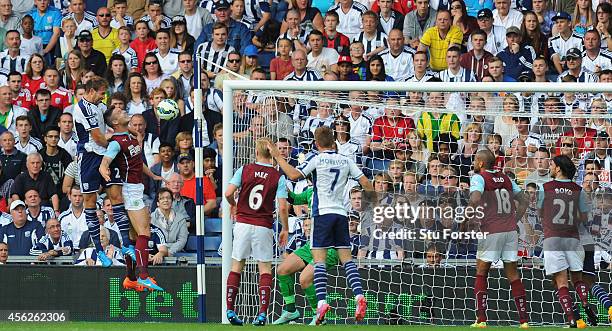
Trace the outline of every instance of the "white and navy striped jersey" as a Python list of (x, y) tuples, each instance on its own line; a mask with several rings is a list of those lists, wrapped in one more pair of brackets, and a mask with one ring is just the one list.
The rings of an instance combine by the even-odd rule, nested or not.
[(428, 68), (424, 75), (420, 78), (417, 78), (415, 74), (412, 75), (405, 80), (407, 82), (426, 82), (433, 78), (438, 77), (438, 73), (434, 72), (429, 69)]
[(334, 119), (333, 115), (325, 119), (320, 118), (317, 116), (310, 116), (305, 120), (303, 125), (302, 126), (301, 131), (310, 131), (314, 135), (315, 130), (319, 127), (324, 126), (329, 127), (331, 128), (333, 124)]
[(58, 220), (60, 221), (61, 227), (71, 239), (73, 243), (73, 248), (78, 249), (82, 234), (88, 230), (84, 209), (81, 213), (79, 217), (76, 217), (71, 206), (65, 211), (61, 213)]
[[(545, 146), (545, 142), (541, 139), (541, 135), (537, 133), (531, 132), (530, 132), (527, 137), (528, 138), (524, 139), (525, 146), (529, 146), (532, 145), (537, 147), (535, 148), (539, 148)], [(504, 147), (509, 148), (510, 148), (515, 140), (519, 138), (518, 134), (510, 140), (507, 146)], [(528, 157), (533, 157), (535, 153), (532, 153), (528, 152)]]
[(52, 207), (46, 206), (42, 206), (40, 207), (40, 211), (37, 216), (32, 215), (31, 211), (28, 207), (26, 210), (27, 217), (28, 221), (36, 221), (40, 223), (43, 227), (43, 229), (46, 225), (47, 220), (52, 219), (50, 218), (55, 218), (55, 213)]
[[(64, 255), (68, 256), (72, 255), (73, 247), (73, 242), (66, 232), (62, 230), (58, 242), (54, 243), (49, 234), (44, 235), (36, 244), (30, 251), (30, 255), (38, 256), (38, 255), (54, 250), (60, 252), (60, 255)], [(64, 254), (61, 249), (65, 247), (68, 249), (68, 253)]]
[(601, 71), (602, 70), (607, 70), (612, 69), (612, 52), (601, 49), (596, 58), (592, 59), (583, 51), (582, 66), (583, 71), (596, 72), (600, 71), (595, 67), (599, 67)]
[(63, 16), (63, 20), (71, 18), (75, 21), (77, 25), (77, 29), (74, 35), (79, 36), (80, 32), (86, 30), (91, 32), (94, 28), (98, 26), (98, 22), (94, 13), (85, 10), (83, 20), (79, 23), (76, 18), (74, 13), (69, 13)]
[(564, 58), (568, 50), (572, 48), (577, 48), (581, 50), (583, 49), (583, 44), (581, 36), (575, 33), (573, 33), (567, 40), (563, 39), (560, 34), (549, 38), (548, 43), (549, 54), (552, 55), (556, 54), (562, 59)]
[[(375, 233), (376, 227), (373, 225), (363, 230), (363, 234), (359, 237), (361, 249), (367, 250), (366, 259), (391, 260), (399, 260), (398, 251), (402, 251), (402, 239), (389, 239), (388, 237), (378, 236)], [(402, 227), (394, 222), (389, 229), (383, 231), (396, 232), (401, 231)], [(383, 265), (379, 265), (379, 267), (383, 267)]]
[[(160, 28), (163, 29), (167, 29), (171, 27), (172, 19), (166, 15), (162, 13), (162, 19), (160, 24)], [(155, 26), (149, 14), (146, 14), (139, 19), (142, 21), (147, 22), (147, 24), (150, 30), (154, 31)]]
[(317, 216), (329, 214), (335, 214), (347, 216), (344, 200), (346, 186), (349, 178), (358, 179), (364, 175), (351, 159), (334, 151), (325, 151), (315, 155), (312, 155), (301, 164), (297, 169), (305, 177), (312, 175), (312, 181), (314, 189), (312, 204), (312, 216)]
[(39, 151), (43, 148), (43, 144), (38, 139), (31, 136), (29, 138), (27, 141), (21, 141), (21, 139), (18, 134), (15, 138), (16, 141), (15, 148), (20, 151), (26, 154), (27, 155), (38, 152)]
[(4, 51), (0, 52), (0, 68), (6, 69), (10, 72), (15, 71), (23, 73), (25, 72), (26, 65), (29, 58), (19, 55), (15, 58), (11, 58), (8, 53), (8, 49)]
[(336, 141), (337, 150), (339, 154), (346, 156), (350, 158), (357, 164), (361, 164), (361, 160), (362, 152), (361, 146), (357, 140), (351, 139), (345, 143), (341, 143), (338, 141)]
[(151, 230), (150, 228), (151, 233), (150, 238), (147, 244), (147, 251), (148, 251), (150, 255), (154, 255), (158, 253), (160, 248), (163, 246), (167, 246), (167, 244), (165, 236), (162, 230), (157, 227), (153, 225), (151, 225)]
[[(215, 88), (212, 87), (207, 90), (205, 94), (206, 100), (206, 105), (207, 109), (221, 113), (223, 108), (223, 96), (221, 91)], [(204, 90), (203, 93), (205, 92)]]
[[(132, 16), (126, 15), (123, 17), (124, 23), (125, 21), (125, 26), (132, 28), (134, 27), (134, 20)], [(110, 23), (110, 25), (112, 28), (119, 29), (122, 25), (117, 21), (115, 17), (113, 17)]]
[(0, 86), (4, 86), (8, 85), (8, 76), (10, 72), (6, 69), (4, 68), (0, 68)]
[(355, 37), (353, 41), (357, 41), (362, 42), (364, 46), (365, 54), (368, 54), (380, 47), (388, 48), (388, 45), (387, 41), (388, 37), (386, 33), (379, 31), (376, 32), (374, 36), (370, 38), (362, 31)]
[(100, 155), (104, 155), (106, 148), (97, 144), (92, 137), (90, 131), (95, 129), (99, 129), (101, 134), (105, 134), (107, 130), (103, 117), (103, 111), (96, 105), (83, 98), (73, 107), (73, 120), (78, 139), (77, 150), (78, 153), (92, 152)]
[[(577, 78), (577, 82), (582, 83), (593, 83), (598, 82), (598, 77), (594, 74), (593, 73), (588, 71), (582, 70), (580, 73)], [(572, 74), (567, 69), (566, 71), (560, 74), (557, 79), (557, 82), (562, 82), (563, 77), (564, 77)]]
[(303, 74), (298, 76), (295, 71), (292, 72), (285, 77), (284, 80), (289, 81), (319, 81), (323, 79), (321, 75), (318, 71), (307, 69), (306, 68)]
[(340, 2), (330, 8), (328, 11), (335, 11), (339, 16), (339, 23), (337, 27), (337, 31), (347, 36), (351, 41), (362, 31), (362, 27), (361, 16), (364, 12), (368, 10), (366, 6), (354, 0), (352, 4), (350, 10), (346, 13), (342, 10)]
[(121, 52), (119, 48), (114, 49), (112, 53), (113, 54), (118, 54), (123, 56), (125, 60), (126, 66), (127, 66), (129, 70), (134, 69), (138, 67), (138, 60), (137, 55), (134, 49), (130, 47), (129, 47), (123, 52)]
[(348, 115), (348, 119), (350, 124), (350, 133), (351, 139), (353, 139), (360, 144), (361, 148), (365, 143), (367, 137), (372, 135), (373, 121), (366, 115), (362, 113), (358, 118), (354, 118), (351, 114)]
[[(270, 2), (263, 0), (244, 0), (244, 9), (245, 7), (244, 15), (248, 23), (249, 22), (258, 23), (263, 16), (263, 13), (270, 13)], [(253, 27), (248, 27), (251, 29)]]
[[(476, 77), (472, 71), (461, 67), (457, 73), (454, 73), (448, 68), (438, 73), (439, 78), (444, 82), (454, 83), (459, 82), (475, 82), (477, 81)], [(455, 109), (460, 110), (465, 109), (466, 105), (467, 97), (467, 93), (460, 93), (456, 92), (450, 94), (447, 105), (451, 109)], [(465, 115), (459, 115), (460, 120), (465, 120)]]
[(385, 66), (385, 70), (386, 74), (392, 77), (396, 81), (401, 81), (405, 80), (414, 74), (413, 58), (415, 51), (410, 46), (405, 46), (400, 54), (396, 56), (391, 53), (390, 49), (386, 49), (379, 53), (383, 60)]
[(210, 13), (214, 13), (213, 9), (214, 3), (217, 1), (211, 0), (200, 0), (198, 4), (199, 7), (207, 9)]
[(202, 62), (201, 68), (216, 74), (220, 71), (220, 66), (225, 66), (227, 59), (229, 53), (235, 49), (227, 43), (223, 48), (218, 50), (214, 48), (214, 44), (211, 40), (211, 42), (206, 42), (199, 45), (196, 51), (196, 54), (200, 54)]
[(177, 71), (179, 67), (178, 64), (178, 57), (180, 52), (176, 48), (171, 48), (164, 58), (162, 57), (158, 48), (152, 51), (158, 59), (161, 68), (163, 73), (167, 75), (170, 75)]
[(0, 212), (0, 228), (8, 224), (12, 223), (12, 217), (10, 214), (2, 212)]

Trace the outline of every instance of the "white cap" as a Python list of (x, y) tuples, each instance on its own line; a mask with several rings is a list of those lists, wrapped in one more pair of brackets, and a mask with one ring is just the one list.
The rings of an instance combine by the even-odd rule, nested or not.
[(25, 203), (21, 200), (16, 200), (12, 202), (10, 206), (10, 211), (12, 211), (19, 206), (23, 206), (24, 208), (26, 207)]

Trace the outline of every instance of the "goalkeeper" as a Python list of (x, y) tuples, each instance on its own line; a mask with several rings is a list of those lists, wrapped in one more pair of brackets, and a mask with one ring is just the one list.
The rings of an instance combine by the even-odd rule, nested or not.
[[(308, 302), (313, 310), (314, 315), (316, 315), (317, 301), (315, 288), (313, 283), (314, 277), (313, 257), (311, 251), (310, 242), (308, 242), (290, 254), (285, 259), (279, 266), (277, 272), (280, 287), (280, 291), (284, 301), (285, 306), (279, 319), (273, 322), (274, 325), (285, 324), (298, 319), (300, 315), (295, 306), (294, 276), (297, 272), (301, 272), (299, 279), (300, 284), (304, 291)], [(308, 204), (310, 210), (314, 188), (310, 187), (303, 192), (299, 194), (288, 192), (288, 201), (293, 205), (301, 205)], [(326, 268), (329, 269), (338, 265), (339, 261), (336, 250), (328, 250), (326, 258)], [(303, 224), (304, 234), (310, 233), (310, 219), (305, 219)], [(316, 325), (316, 318), (315, 316), (309, 325)]]

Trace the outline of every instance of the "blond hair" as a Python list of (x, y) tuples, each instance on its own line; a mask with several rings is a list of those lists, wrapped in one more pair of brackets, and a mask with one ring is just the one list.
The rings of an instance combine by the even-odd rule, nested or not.
[(268, 146), (270, 144), (272, 144), (272, 140), (269, 138), (261, 138), (256, 141), (256, 145), (255, 147), (259, 157), (269, 159), (272, 157), (269, 151)]

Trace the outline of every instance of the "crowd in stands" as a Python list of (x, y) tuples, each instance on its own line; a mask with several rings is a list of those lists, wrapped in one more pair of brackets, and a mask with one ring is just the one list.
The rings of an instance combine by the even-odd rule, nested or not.
[[(235, 79), (304, 81), (499, 82), (573, 82), (593, 84), (612, 82), (612, 39), (611, 4), (602, 0), (273, 0), (265, 1), (243, 0), (109, 0), (107, 4), (80, 0), (0, 0), (0, 241), (0, 264), (7, 255), (36, 255), (41, 262), (57, 256), (74, 255), (78, 263), (89, 265), (96, 262), (84, 217), (78, 170), (72, 108), (85, 92), (84, 84), (94, 76), (104, 77), (110, 84), (102, 109), (120, 107), (132, 117), (130, 125), (142, 143), (146, 165), (164, 181), (142, 176), (152, 217), (151, 260), (154, 264), (182, 252), (195, 229), (194, 85), (203, 88), (204, 210), (207, 217), (220, 217), (223, 152), (222, 111), (234, 112), (235, 167), (254, 161), (255, 140), (272, 136), (283, 154), (295, 166), (313, 150), (313, 130), (322, 125), (335, 129), (338, 152), (354, 158), (373, 182), (379, 199), (362, 204), (359, 187), (347, 187), (346, 204), (350, 212), (355, 256), (379, 259), (431, 258), (435, 265), (442, 255), (448, 258), (474, 258), (475, 241), (401, 240), (378, 240), (374, 230), (424, 229), (431, 230), (456, 229), (455, 215), (429, 215), (405, 224), (396, 218), (373, 223), (373, 207), (408, 203), (414, 206), (454, 207), (467, 205), (474, 153), (486, 147), (497, 155), (497, 168), (509, 174), (536, 199), (538, 187), (548, 179), (549, 157), (562, 153), (571, 157), (579, 168), (577, 181), (593, 198), (590, 229), (600, 239), (612, 235), (610, 172), (612, 168), (611, 137), (612, 95), (605, 93), (408, 93), (404, 94), (352, 91), (343, 95), (322, 91), (317, 102), (304, 98), (274, 98), (253, 92), (235, 93), (233, 110), (223, 110), (222, 82)], [(119, 238), (108, 199), (98, 201), (104, 247), (119, 265), (122, 261)], [(537, 256), (542, 232), (534, 206), (519, 223), (523, 255)], [(309, 207), (294, 205), (290, 252), (304, 241)], [(160, 119), (155, 108), (163, 98), (175, 99), (181, 115), (171, 120)], [(287, 184), (294, 194), (309, 190), (309, 181)], [(602, 247), (601, 260), (609, 260), (610, 247)], [(201, 69), (200, 82), (194, 82), (194, 68)]]

